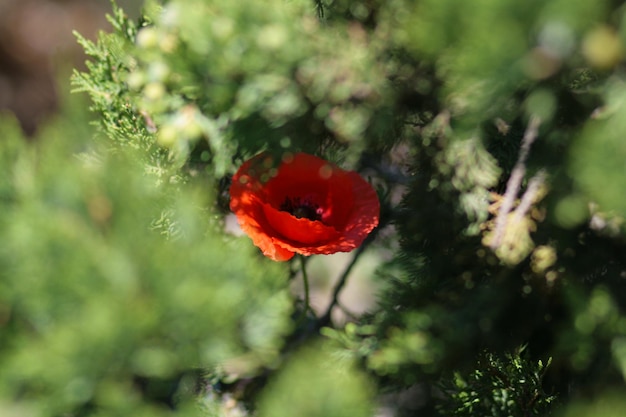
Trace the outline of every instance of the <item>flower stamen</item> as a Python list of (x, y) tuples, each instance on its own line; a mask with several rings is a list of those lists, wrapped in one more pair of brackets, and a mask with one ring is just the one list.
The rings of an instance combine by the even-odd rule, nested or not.
[(280, 205), (279, 210), (287, 212), (298, 218), (305, 218), (314, 221), (320, 221), (323, 213), (323, 209), (319, 207), (319, 205), (306, 198), (294, 197), (287, 197), (284, 202)]

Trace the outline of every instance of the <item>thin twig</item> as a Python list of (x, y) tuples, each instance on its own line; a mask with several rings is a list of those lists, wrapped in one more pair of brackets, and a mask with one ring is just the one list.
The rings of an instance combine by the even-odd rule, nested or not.
[(351, 261), (350, 262), (335, 285), (331, 301), (324, 314), (319, 318), (318, 322), (318, 326), (320, 328), (329, 324), (331, 320), (331, 315), (334, 308), (339, 302), (339, 296), (341, 292), (347, 281), (349, 275), (361, 254), (363, 253), (367, 245), (364, 243), (355, 251)]
[(337, 307), (350, 319), (356, 321), (358, 318), (356, 314), (352, 312), (344, 305), (339, 301), (336, 303), (336, 307)]
[(522, 220), (522, 219), (528, 211), (535, 200), (536, 196), (539, 191), (545, 180), (546, 174), (545, 170), (540, 170), (529, 180), (528, 185), (524, 193), (518, 206), (514, 212), (513, 222), (517, 223)]
[(541, 121), (538, 116), (532, 115), (529, 122), (523, 137), (518, 158), (509, 178), (501, 207), (495, 221), (494, 233), (494, 237), (490, 246), (494, 250), (500, 246), (506, 227), (508, 215), (513, 207), (515, 199), (518, 194), (522, 181), (526, 172), (526, 167), (525, 163), (529, 153), (532, 144), (538, 136), (538, 131)]

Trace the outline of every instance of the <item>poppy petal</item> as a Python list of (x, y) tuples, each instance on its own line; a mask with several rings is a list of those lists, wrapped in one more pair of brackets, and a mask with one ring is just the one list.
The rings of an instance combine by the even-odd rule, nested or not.
[(273, 238), (267, 234), (268, 226), (264, 220), (265, 218), (262, 212), (261, 203), (258, 199), (248, 188), (255, 188), (249, 183), (238, 186), (231, 186), (231, 195), (230, 208), (236, 216), (239, 224), (243, 232), (247, 234), (252, 240), (254, 244), (262, 250), (264, 255), (276, 261), (285, 261), (290, 259), (294, 256), (294, 252), (290, 251), (275, 243)]
[[(369, 233), (378, 225), (380, 206), (375, 189), (357, 173), (344, 170), (322, 159), (303, 153), (287, 154), (277, 168), (270, 154), (262, 153), (245, 162), (234, 175), (230, 190), (231, 196), (230, 206), (243, 230), (263, 252), (267, 256), (275, 260), (288, 260), (296, 253), (307, 255), (350, 251), (362, 244)], [(295, 209), (303, 209), (305, 214), (295, 214)]]
[(295, 246), (303, 246), (322, 244), (337, 238), (339, 233), (333, 228), (324, 224), (320, 221), (315, 221), (304, 218), (298, 218), (285, 211), (280, 211), (268, 204), (263, 204), (263, 210), (268, 223), (282, 238), (277, 240), (290, 242)]
[(267, 202), (278, 208), (287, 196), (311, 196), (319, 202), (325, 208), (321, 219), (324, 223), (338, 229), (343, 228), (352, 209), (353, 202), (352, 189), (352, 178), (349, 173), (324, 160), (308, 154), (298, 153), (279, 166), (279, 175), (268, 182), (265, 188), (269, 197)]
[(369, 233), (377, 226), (379, 221), (380, 205), (377, 194), (370, 184), (365, 181), (357, 173), (349, 173), (352, 178), (354, 202), (353, 203), (353, 209), (342, 234), (342, 240), (347, 244), (354, 248), (360, 246)]
[(336, 239), (328, 241), (324, 244), (295, 248), (292, 249), (304, 255), (323, 254), (330, 254), (338, 252), (349, 252), (360, 246), (372, 230), (378, 225), (380, 206), (376, 193), (371, 186), (355, 173), (353, 178), (355, 183), (354, 188), (355, 201), (353, 206), (354, 210), (351, 215), (345, 228), (340, 231)]

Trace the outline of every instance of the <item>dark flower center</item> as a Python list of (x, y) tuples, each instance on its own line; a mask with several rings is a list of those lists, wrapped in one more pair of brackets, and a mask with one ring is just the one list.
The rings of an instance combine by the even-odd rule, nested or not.
[(279, 210), (287, 212), (298, 218), (305, 218), (313, 221), (317, 221), (321, 220), (323, 210), (315, 203), (306, 198), (294, 197), (293, 198), (287, 197), (284, 202), (280, 205)]

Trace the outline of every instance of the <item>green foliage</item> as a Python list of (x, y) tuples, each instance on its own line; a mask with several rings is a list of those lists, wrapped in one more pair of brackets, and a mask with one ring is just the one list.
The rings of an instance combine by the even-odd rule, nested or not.
[(127, 79), (131, 67), (136, 66), (135, 60), (127, 54), (133, 47), (139, 26), (128, 19), (122, 10), (114, 5), (114, 14), (107, 17), (115, 30), (111, 33), (100, 33), (97, 44), (76, 33), (78, 41), (93, 60), (86, 62), (88, 72), (84, 73), (75, 71), (72, 80), (75, 92), (87, 92), (92, 99), (91, 110), (99, 114), (98, 123), (110, 146), (114, 145), (144, 150), (143, 157), (146, 171), (166, 180), (173, 174), (169, 168), (167, 155), (154, 143), (154, 126), (148, 115), (136, 107), (128, 90)]
[[(114, 4), (110, 31), (93, 42), (77, 36), (90, 58), (85, 72), (74, 72), (73, 89), (89, 94), (97, 132), (88, 129), (78, 104), (42, 131), (37, 142), (25, 143), (11, 118), (3, 118), (0, 239), (0, 415), (147, 415), (372, 416), (383, 395), (420, 387), (413, 404), (393, 404), (396, 415), (571, 415), (624, 413), (623, 400), (602, 393), (623, 389), (626, 376), (626, 315), (624, 219), (624, 47), (626, 30), (624, 8), (609, 1), (409, 0), (150, 0), (136, 23)], [(382, 223), (353, 257), (375, 250), (386, 261), (374, 272), (382, 286), (376, 305), (344, 326), (333, 320), (344, 280), (335, 289), (336, 301), (317, 317), (288, 292), (290, 278), (300, 279), (295, 267), (263, 260), (247, 239), (225, 234), (229, 177), (244, 159), (260, 151), (313, 153), (359, 171), (379, 189)], [(609, 409), (596, 399), (608, 398)]]
[(535, 364), (521, 356), (519, 351), (514, 354), (507, 353), (503, 359), (489, 353), (482, 354), (476, 365), (476, 370), (471, 371), (469, 375), (462, 375), (457, 371), (449, 381), (444, 382), (441, 388), (449, 397), (448, 402), (439, 407), (440, 414), (444, 416), (474, 416), (479, 415), (500, 416), (521, 415), (519, 416), (544, 415), (549, 409), (549, 405), (556, 397), (546, 395), (543, 391), (542, 379), (550, 360), (544, 365), (541, 360)]
[(259, 405), (259, 416), (285, 417), (294, 415), (310, 417), (341, 417), (345, 416), (364, 417), (372, 415), (373, 407), (371, 394), (372, 390), (371, 384), (364, 375), (353, 368), (348, 361), (333, 356), (333, 352), (326, 348), (313, 345), (302, 352), (297, 352), (268, 388), (267, 392), (261, 399)]
[[(280, 148), (299, 148), (314, 152), (329, 135), (343, 143), (356, 142), (365, 135), (380, 140), (391, 111), (385, 97), (392, 93), (365, 34), (356, 28), (337, 27), (331, 31), (319, 31), (320, 24), (303, 1), (291, 2), (277, 0), (272, 2), (244, 1), (238, 2), (170, 1), (146, 20), (153, 23), (140, 28), (120, 20), (119, 10), (113, 22), (117, 33), (103, 36), (97, 47), (83, 40), (88, 52), (101, 62), (90, 67), (90, 74), (76, 74), (75, 82), (79, 90), (87, 91), (94, 99), (96, 110), (105, 114), (105, 127), (119, 130), (119, 115), (108, 116), (115, 121), (107, 122), (110, 103), (102, 103), (102, 95), (117, 97), (127, 110), (132, 128), (120, 132), (131, 146), (139, 144), (149, 147), (159, 142), (179, 166), (191, 156), (219, 176), (232, 169), (232, 157), (238, 152), (253, 154), (265, 147)], [(121, 59), (109, 58), (109, 44), (135, 42), (130, 56)], [(158, 135), (149, 135), (152, 126), (159, 126)], [(112, 80), (116, 85), (106, 87), (105, 80)]]
[[(572, 151), (571, 172), (574, 179), (581, 190), (600, 206), (602, 210), (612, 212), (622, 218), (626, 212), (626, 200), (623, 196), (620, 178), (610, 174), (623, 169), (623, 162), (626, 150), (620, 133), (624, 128), (624, 90), (622, 85), (609, 82), (604, 87), (603, 93), (605, 106), (595, 119), (588, 122), (578, 138)], [(600, 182), (604, 183), (601, 190), (596, 185)]]
[(569, 417), (581, 417), (593, 415), (595, 416), (610, 417), (616, 417), (621, 415), (626, 407), (626, 402), (625, 402), (622, 394), (617, 392), (608, 392), (600, 396), (595, 400), (586, 402), (582, 401), (579, 401), (571, 405), (568, 409), (563, 412), (558, 414), (558, 416)]
[[(191, 370), (207, 368), (238, 355), (249, 355), (252, 368), (275, 361), (281, 338), (288, 332), (291, 306), (286, 287), (284, 267), (250, 256), (251, 244), (223, 235), (211, 212), (211, 197), (197, 185), (184, 190), (156, 184), (155, 178), (146, 175), (126, 157), (98, 153), (98, 158), (88, 157), (93, 151), (69, 122), (60, 121), (42, 131), (42, 142), (30, 145), (14, 131), (2, 141), (3, 169), (0, 262), (3, 271), (0, 283), (1, 338), (0, 349), (0, 404), (16, 402), (40, 410), (37, 415), (62, 415), (96, 409), (99, 415), (166, 414), (160, 405), (142, 401), (141, 380), (148, 390), (154, 381), (168, 381), (175, 391), (177, 378)], [(177, 231), (175, 238), (166, 239), (151, 226), (167, 208)], [(180, 415), (197, 415), (195, 408), (181, 407)], [(181, 403), (189, 401), (189, 395), (181, 394)]]

